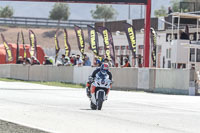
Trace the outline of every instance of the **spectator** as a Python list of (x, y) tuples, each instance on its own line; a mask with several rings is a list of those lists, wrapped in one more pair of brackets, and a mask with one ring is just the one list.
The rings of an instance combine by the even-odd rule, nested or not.
[(76, 59), (76, 65), (81, 66), (83, 65), (83, 60), (81, 59), (79, 54), (77, 54)]
[(104, 61), (104, 63), (108, 63), (109, 67), (112, 67), (112, 62), (107, 58), (105, 58)]
[(187, 35), (189, 40), (189, 27), (186, 23), (185, 28), (185, 32)]
[(97, 67), (101, 66), (102, 63), (100, 59), (96, 56), (94, 58), (93, 67)]
[[(142, 67), (143, 62), (142, 64), (142, 58), (143, 58), (139, 53), (138, 58), (138, 67)], [(163, 61), (164, 61), (164, 60), (163, 59)]]
[(188, 34), (187, 34), (181, 30), (180, 31), (180, 39), (187, 40), (189, 40), (189, 38)]
[(124, 67), (131, 67), (131, 66), (129, 62), (128, 58), (126, 58), (124, 59), (125, 65), (121, 66)]
[(40, 65), (40, 63), (36, 57), (32, 56), (31, 59), (31, 65)]
[(23, 64), (24, 61), (23, 60), (22, 56), (19, 56), (16, 64)]
[(31, 59), (29, 58), (24, 58), (24, 60), (23, 64), (31, 64)]
[(52, 65), (53, 64), (49, 58), (48, 56), (43, 57), (45, 58), (45, 61), (42, 63), (45, 65)]
[(76, 64), (76, 58), (75, 54), (72, 54), (71, 58), (70, 56), (70, 61), (73, 66), (77, 65)]
[(71, 66), (71, 61), (70, 63), (69, 57), (65, 57), (65, 62), (64, 66)]
[(61, 65), (59, 62), (57, 65), (58, 66), (64, 66), (65, 62), (65, 54), (62, 54), (61, 59), (60, 57), (61, 61)]
[(171, 8), (172, 7), (168, 7), (168, 15), (172, 13), (173, 12)]
[(65, 55), (63, 53), (61, 59), (62, 65), (66, 64), (65, 63)]
[(70, 61), (72, 65), (74, 65), (76, 61), (75, 54), (72, 54), (70, 57)]
[[(103, 60), (105, 60), (106, 59), (108, 64), (109, 64), (109, 67), (114, 67), (115, 66), (114, 62), (110, 56), (109, 58), (106, 54), (106, 58)], [(104, 62), (106, 61), (103, 61), (103, 63)]]
[(27, 58), (23, 58), (23, 63), (24, 65), (28, 63), (26, 63)]
[(88, 56), (86, 54), (83, 65), (86, 66), (91, 66), (91, 62)]

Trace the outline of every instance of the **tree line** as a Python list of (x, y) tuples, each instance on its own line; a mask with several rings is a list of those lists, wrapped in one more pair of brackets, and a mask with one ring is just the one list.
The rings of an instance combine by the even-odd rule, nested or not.
[[(90, 11), (90, 12), (93, 19), (108, 21), (107, 20), (115, 19), (117, 17), (118, 13), (112, 6), (113, 5), (96, 5), (96, 9)], [(51, 11), (49, 13), (49, 18), (55, 20), (60, 20), (58, 21), (64, 20), (68, 20), (68, 19), (70, 15), (70, 9), (67, 3), (55, 3)], [(170, 3), (170, 10), (174, 12), (186, 12), (190, 11), (193, 6), (192, 4), (198, 4), (191, 0), (171, 0)], [(14, 11), (12, 7), (8, 6), (4, 7), (0, 7), (0, 17), (12, 17), (14, 13)], [(154, 15), (157, 17), (163, 16), (167, 16), (168, 13), (169, 15), (169, 7), (168, 10), (165, 6), (161, 6), (160, 9), (158, 9), (154, 11)], [(181, 9), (180, 6), (180, 2), (185, 2), (186, 4), (181, 6)], [(198, 9), (196, 10), (200, 10), (200, 9)], [(200, 6), (198, 7), (200, 8)], [(193, 2), (195, 3), (192, 3)]]
[[(91, 15), (93, 18), (94, 19), (103, 19), (105, 21), (112, 19), (115, 19), (118, 14), (116, 10), (111, 6), (113, 5), (96, 5), (96, 9), (90, 11)], [(70, 15), (70, 9), (68, 5), (69, 4), (63, 3), (55, 3), (52, 9), (49, 13), (49, 18), (55, 20), (60, 20), (58, 21), (64, 20), (68, 20), (68, 19)], [(7, 18), (12, 17), (14, 13), (14, 11), (12, 7), (8, 6), (4, 7), (0, 7), (0, 17)]]
[[(170, 5), (170, 9), (169, 10), (169, 6), (168, 9), (164, 6), (161, 6), (160, 9), (158, 9), (154, 11), (154, 15), (157, 17), (166, 16), (171, 12), (191, 12), (195, 5), (196, 9), (194, 10), (200, 10), (200, 6), (196, 6), (196, 4), (200, 4), (197, 1), (193, 0), (171, 0), (170, 3), (171, 7)], [(172, 11), (168, 11), (170, 10), (171, 10)], [(182, 6), (181, 4), (182, 2)]]

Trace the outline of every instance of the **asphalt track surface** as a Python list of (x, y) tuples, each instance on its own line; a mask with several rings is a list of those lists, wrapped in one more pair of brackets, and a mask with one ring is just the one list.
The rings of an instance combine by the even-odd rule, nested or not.
[(133, 92), (111, 91), (108, 98), (105, 102), (101, 111), (95, 110), (91, 110), (89, 106), (89, 100), (86, 96), (84, 89), (78, 89), (59, 87), (55, 87), (19, 82), (0, 82), (0, 120), (0, 132), (3, 133), (44, 133), (43, 131), (54, 133), (200, 133), (200, 97), (196, 96), (184, 96), (155, 94), (140, 92)]

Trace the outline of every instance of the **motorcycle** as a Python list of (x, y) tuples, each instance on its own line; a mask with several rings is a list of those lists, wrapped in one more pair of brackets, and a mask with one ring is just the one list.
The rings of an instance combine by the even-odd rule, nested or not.
[[(96, 93), (92, 94), (94, 96), (91, 96), (90, 101), (91, 101), (90, 106), (92, 110), (101, 110), (102, 108), (103, 103), (106, 99), (107, 101), (107, 97), (106, 95), (108, 91), (109, 88), (111, 87), (112, 81), (110, 80), (108, 75), (103, 76), (105, 77), (99, 77), (101, 76), (97, 75), (96, 76), (93, 80), (91, 85), (91, 89), (93, 87), (95, 87), (95, 92)], [(91, 81), (91, 77), (89, 77), (90, 82)]]

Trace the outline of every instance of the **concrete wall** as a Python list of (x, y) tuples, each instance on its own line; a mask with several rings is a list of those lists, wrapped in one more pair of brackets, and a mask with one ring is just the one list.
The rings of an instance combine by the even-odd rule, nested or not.
[(149, 89), (149, 84), (150, 80), (149, 82), (150, 76), (149, 69), (145, 68), (142, 68), (138, 70), (138, 89), (145, 89), (145, 90)]
[(154, 91), (157, 91), (167, 93), (171, 93), (178, 94), (176, 93), (183, 94), (188, 94), (189, 83), (190, 79), (190, 70), (186, 69), (157, 69), (156, 72), (155, 83), (155, 87)]
[(29, 66), (30, 68), (29, 75), (29, 79), (27, 80), (40, 81), (54, 81), (65, 82), (72, 83), (73, 81), (73, 67), (69, 67), (59, 66), (60, 67), (52, 66), (42, 66), (36, 65), (34, 66)]
[(28, 80), (35, 81), (48, 81), (48, 69), (49, 71), (48, 67), (36, 65), (34, 66), (28, 66), (29, 68), (29, 73)]
[[(114, 82), (113, 85), (113, 89), (128, 90), (144, 90), (148, 91), (165, 93), (182, 94), (188, 94), (190, 77), (190, 70), (178, 69), (158, 69), (138, 68), (110, 68), (111, 74), (112, 72)], [(87, 82), (88, 78), (96, 68), (90, 67), (72, 67), (58, 66), (60, 67), (54, 66), (44, 66), (40, 65), (30, 66), (8, 64), (6, 65), (0, 65), (0, 78), (11, 78), (24, 80), (43, 81), (56, 81), (72, 83), (80, 84), (84, 84)]]
[(29, 72), (30, 66), (25, 66), (21, 64), (19, 65), (15, 65), (11, 64), (13, 65), (7, 65), (9, 66), (11, 71), (10, 72), (10, 78), (18, 79), (22, 80), (26, 80), (29, 79), (29, 74), (30, 70)]
[(48, 81), (58, 81), (70, 83), (73, 83), (73, 77), (74, 67), (68, 67), (62, 66), (58, 67), (54, 66), (48, 66)]
[(88, 80), (88, 78), (96, 68), (87, 66), (83, 67), (76, 67), (75, 65), (73, 73), (73, 83), (80, 84), (86, 84), (86, 83)]
[(11, 73), (10, 69), (11, 65), (6, 64), (2, 64), (1, 66), (0, 64), (0, 77), (3, 78), (10, 78), (11, 76), (10, 77)]
[(130, 90), (133, 89), (137, 89), (138, 83), (138, 69), (136, 68), (111, 68), (110, 70), (112, 74), (113, 78), (113, 80), (114, 82), (112, 87), (115, 89), (126, 89)]

